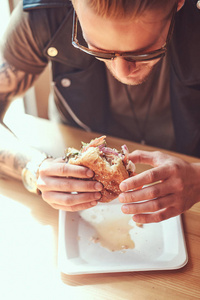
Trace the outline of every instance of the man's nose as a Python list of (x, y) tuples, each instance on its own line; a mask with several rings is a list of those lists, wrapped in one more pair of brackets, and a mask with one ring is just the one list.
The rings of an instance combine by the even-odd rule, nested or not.
[(112, 68), (115, 72), (115, 74), (119, 77), (125, 77), (131, 74), (136, 68), (136, 62), (132, 61), (128, 61), (121, 57), (118, 57), (111, 61), (112, 67)]

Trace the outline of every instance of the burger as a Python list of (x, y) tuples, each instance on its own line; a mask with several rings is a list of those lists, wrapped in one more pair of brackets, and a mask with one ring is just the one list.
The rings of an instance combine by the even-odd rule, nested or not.
[(69, 164), (78, 165), (84, 166), (90, 168), (94, 173), (93, 180), (99, 181), (104, 187), (101, 192), (102, 196), (100, 202), (109, 202), (115, 199), (120, 193), (119, 185), (121, 182), (129, 177), (134, 175), (135, 167), (134, 163), (128, 159), (129, 150), (126, 145), (121, 146), (121, 152), (113, 148), (107, 147), (106, 136), (102, 136), (92, 140), (88, 143), (83, 143), (82, 141), (82, 146), (80, 150), (73, 148), (67, 148), (65, 154), (64, 160)]

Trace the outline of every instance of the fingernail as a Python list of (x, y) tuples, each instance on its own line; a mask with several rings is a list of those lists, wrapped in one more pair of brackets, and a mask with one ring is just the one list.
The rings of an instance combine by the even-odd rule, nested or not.
[(123, 205), (122, 207), (122, 211), (125, 213), (129, 213), (129, 207), (127, 205)]
[(125, 199), (124, 194), (120, 194), (118, 198), (121, 203), (126, 202)]
[(101, 198), (101, 193), (95, 193), (94, 197), (95, 197), (96, 200), (100, 200)]
[(93, 206), (96, 206), (98, 202), (97, 201), (93, 201), (89, 203)]
[(95, 189), (99, 191), (103, 190), (102, 189), (102, 184), (98, 182), (95, 184)]
[(119, 189), (123, 192), (127, 191), (127, 187), (126, 183), (122, 182), (119, 187), (121, 188)]
[(89, 177), (93, 177), (94, 175), (93, 171), (89, 169), (88, 171), (87, 169), (86, 176)]

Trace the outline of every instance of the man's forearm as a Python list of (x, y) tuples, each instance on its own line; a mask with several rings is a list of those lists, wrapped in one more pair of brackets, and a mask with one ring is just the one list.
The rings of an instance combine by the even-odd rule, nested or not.
[[(0, 178), (6, 178), (4, 177), (14, 178), (20, 180), (21, 180), (21, 176), (23, 161), (25, 161), (25, 159), (23, 156), (19, 157), (16, 154), (16, 156), (8, 152), (1, 151), (0, 154), (0, 160), (1, 158), (0, 165)], [(15, 157), (12, 157), (13, 156)]]
[(3, 118), (11, 100), (16, 96), (23, 94), (27, 89), (31, 87), (38, 76), (33, 74), (28, 74), (17, 69), (5, 61), (1, 61), (0, 64), (0, 176), (3, 177), (7, 176), (19, 179), (21, 179), (21, 173), (27, 162), (33, 157), (39, 153), (37, 150), (31, 148), (26, 145), (22, 144), (3, 124)]
[(24, 168), (28, 161), (29, 161), (41, 153), (37, 150), (32, 148), (26, 145), (19, 140), (7, 129), (1, 124), (0, 125), (0, 134), (1, 138), (0, 147), (0, 177), (8, 177), (17, 179), (21, 180), (21, 175), (23, 167)]
[(0, 63), (0, 106), (3, 101), (6, 101), (11, 100), (16, 96), (24, 94), (26, 90), (27, 90), (32, 86), (34, 82), (38, 77), (38, 75), (30, 74), (28, 74), (22, 71), (16, 69), (16, 68), (5, 61), (1, 62)]

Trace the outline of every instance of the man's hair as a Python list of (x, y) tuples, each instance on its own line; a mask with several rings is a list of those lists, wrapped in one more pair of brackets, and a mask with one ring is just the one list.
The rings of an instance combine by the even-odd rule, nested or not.
[(102, 17), (111, 18), (115, 18), (134, 17), (138, 16), (142, 14), (146, 11), (153, 10), (163, 9), (167, 11), (171, 10), (173, 6), (177, 3), (177, 0), (71, 0), (73, 4), (74, 4), (79, 1), (85, 1), (86, 5), (92, 9), (96, 14)]

